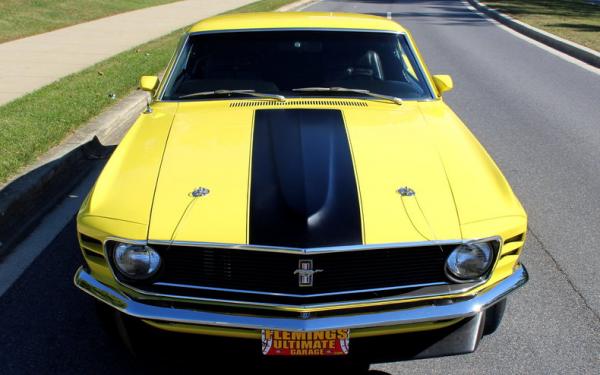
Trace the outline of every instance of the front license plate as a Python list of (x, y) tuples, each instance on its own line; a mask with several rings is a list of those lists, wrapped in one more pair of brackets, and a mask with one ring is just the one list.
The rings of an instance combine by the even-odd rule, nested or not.
[(262, 330), (262, 351), (264, 355), (295, 356), (321, 356), (344, 355), (348, 354), (349, 346), (350, 333), (349, 329), (334, 330), (307, 332), (295, 332), (272, 330)]

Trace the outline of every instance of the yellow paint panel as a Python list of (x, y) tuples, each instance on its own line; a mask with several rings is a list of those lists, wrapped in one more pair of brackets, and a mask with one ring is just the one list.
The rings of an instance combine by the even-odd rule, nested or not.
[(351, 339), (356, 338), (378, 336), (396, 334), (427, 331), (444, 328), (460, 322), (463, 319), (459, 318), (450, 320), (438, 322), (426, 322), (420, 323), (399, 325), (365, 328), (355, 329), (351, 330)]
[(506, 180), (494, 162), (477, 140), (454, 113), (442, 101), (432, 101), (419, 103), (421, 109), (431, 130), (431, 140), (436, 144), (443, 161), (451, 185), (461, 224), (465, 225), (474, 222), (488, 219), (511, 216), (519, 216), (526, 217), (524, 210), (515, 196)]
[(77, 225), (78, 231), (103, 243), (108, 237), (114, 237), (135, 240), (146, 240), (147, 226), (144, 224), (109, 218), (90, 215), (85, 212), (79, 213)]
[[(142, 320), (146, 323), (156, 328), (168, 331), (183, 333), (230, 337), (261, 340), (261, 331), (248, 329), (197, 325), (164, 322), (147, 320)], [(351, 338), (358, 338), (393, 334), (426, 331), (443, 328), (461, 322), (460, 318), (441, 322), (427, 322), (423, 323), (399, 325), (369, 328), (351, 329)]]
[[(469, 178), (469, 171), (495, 173), (493, 164), (485, 169), (487, 154), (480, 160), (475, 158), (482, 149), (469, 138), (461, 140), (465, 127), (461, 124), (424, 122), (418, 108), (446, 119), (448, 108), (434, 103), (419, 103), (405, 102), (402, 106), (369, 100), (369, 107), (342, 107), (353, 155), (360, 191), (366, 243), (410, 242), (424, 239), (416, 227), (427, 237), (434, 233), (438, 239), (459, 239), (461, 230), (464, 238), (479, 238), (499, 235), (505, 240), (526, 231), (526, 217), (512, 192), (503, 192), (502, 179), (485, 175), (478, 177), (488, 181), (499, 181), (501, 186), (492, 185), (481, 191), (470, 192), (487, 196), (486, 204), (480, 206), (478, 211), (468, 211), (476, 220), (458, 226), (452, 198), (439, 154), (449, 155), (458, 143), (464, 145), (459, 154), (469, 156), (461, 159), (461, 166)], [(174, 122), (157, 191), (157, 205), (153, 213), (153, 239), (168, 239), (191, 198), (187, 195), (194, 187), (202, 186), (211, 189), (210, 194), (197, 200), (183, 220), (175, 239), (182, 240), (246, 243), (247, 210), (253, 107), (229, 108), (229, 101), (208, 101), (182, 104)], [(85, 200), (77, 223), (80, 231), (101, 240), (110, 235), (134, 239), (145, 239), (146, 224), (97, 216), (92, 214), (90, 199)], [(501, 258), (489, 282), (463, 295), (470, 295), (508, 276), (512, 271), (519, 256)], [(106, 271), (94, 266), (95, 276), (107, 284), (119, 288)], [(418, 201), (410, 197), (401, 198), (395, 189), (407, 185), (415, 190)], [(130, 162), (129, 167), (138, 168), (139, 158), (130, 158), (125, 151), (120, 157)], [(139, 203), (134, 190), (117, 193), (129, 196), (132, 207)], [(508, 215), (488, 219), (495, 211), (497, 205)], [(149, 127), (138, 136), (143, 139), (157, 131)], [(452, 180), (458, 189), (469, 189), (470, 184)], [(298, 108), (299, 101), (291, 100), (285, 107)], [(304, 108), (336, 108), (322, 105), (301, 106)], [(129, 168), (119, 165), (121, 173), (129, 174)], [(306, 311), (304, 307), (294, 307), (292, 311)], [(384, 305), (395, 302), (379, 302), (371, 305)], [(418, 300), (437, 299), (446, 297), (418, 298)], [(108, 181), (118, 180), (118, 175)], [(329, 307), (322, 310), (337, 309)]]
[(167, 331), (190, 334), (196, 334), (214, 336), (230, 337), (248, 339), (253, 339), (260, 340), (261, 336), (261, 331), (248, 329), (211, 326), (205, 326), (177, 323), (164, 322), (158, 321), (142, 320), (147, 324), (153, 327)]
[[(253, 110), (244, 108), (223, 110), (223, 104), (197, 103), (182, 103), (175, 118), (163, 161), (154, 201), (149, 238), (155, 240), (170, 240), (173, 235), (175, 240), (232, 243), (246, 243), (247, 209), (251, 140), (253, 121)], [(189, 195), (197, 187), (209, 189), (210, 193), (206, 196), (194, 198)]]
[(507, 216), (473, 222), (462, 225), (462, 230), (466, 238), (477, 238), (496, 236), (501, 236), (505, 240), (524, 233), (526, 230), (527, 224), (527, 220), (526, 216), (512, 215), (511, 216)]
[[(431, 142), (429, 133), (416, 104), (406, 103), (399, 107), (389, 105), (385, 110), (369, 109), (345, 109), (344, 115), (352, 150), (360, 193), (364, 226), (364, 241), (368, 244), (421, 241), (435, 239), (461, 239), (459, 226), (451, 192), (438, 154)], [(407, 185), (417, 193), (414, 197), (402, 197), (396, 190)]]
[(165, 144), (177, 105), (173, 103), (156, 103), (152, 114), (142, 114), (128, 132), (115, 151), (104, 168), (95, 185), (86, 206), (86, 214), (102, 217), (113, 218), (147, 225), (149, 219), (153, 193)]
[(351, 29), (360, 29), (390, 31), (404, 32), (403, 28), (395, 22), (382, 17), (367, 15), (327, 12), (291, 12), (287, 13), (283, 12), (269, 12), (265, 13), (243, 13), (223, 15), (209, 18), (198, 23), (191, 27), (189, 32), (195, 32), (223, 30), (263, 29), (278, 28), (328, 28)]

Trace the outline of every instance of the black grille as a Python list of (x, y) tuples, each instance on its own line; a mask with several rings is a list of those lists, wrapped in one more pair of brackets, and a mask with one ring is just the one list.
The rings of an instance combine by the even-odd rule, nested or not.
[[(367, 250), (318, 254), (294, 254), (247, 250), (215, 249), (174, 246), (169, 248), (156, 246), (163, 258), (163, 269), (154, 282), (159, 282), (241, 290), (305, 295), (307, 294), (330, 293), (380, 288), (399, 287), (426, 283), (447, 282), (444, 272), (444, 264), (446, 256), (452, 247), (437, 246), (405, 248)], [(299, 266), (299, 260), (312, 260), (314, 269), (324, 270), (315, 274), (312, 287), (299, 287), (299, 277), (293, 273)]]

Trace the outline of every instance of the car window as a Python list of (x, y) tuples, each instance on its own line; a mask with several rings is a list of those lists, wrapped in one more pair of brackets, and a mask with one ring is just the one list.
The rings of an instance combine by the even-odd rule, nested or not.
[[(367, 90), (404, 99), (427, 99), (433, 96), (405, 36), (401, 34), (381, 32), (295, 30), (297, 31), (255, 31), (210, 33), (191, 35), (183, 46), (178, 60), (168, 79), (163, 98), (167, 100), (203, 100), (198, 97), (181, 98), (192, 93), (219, 90), (254, 90), (258, 92), (279, 94), (288, 97), (316, 96), (315, 92), (294, 92), (294, 88), (313, 87), (341, 87)], [(318, 96), (356, 97), (361, 94), (336, 92), (326, 93), (320, 92)]]

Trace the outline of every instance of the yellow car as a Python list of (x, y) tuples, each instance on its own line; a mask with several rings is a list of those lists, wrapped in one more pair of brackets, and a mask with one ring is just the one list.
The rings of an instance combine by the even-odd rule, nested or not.
[(491, 157), (441, 98), (454, 85), (448, 75), (430, 75), (408, 31), (391, 20), (374, 16), (330, 13), (259, 13), (219, 16), (197, 23), (184, 37), (160, 83), (158, 77), (142, 76), (141, 85), (153, 98), (112, 155), (78, 214), (77, 229), (85, 264), (75, 274), (75, 284), (123, 318), (154, 330), (249, 339), (266, 355), (310, 356), (347, 354), (366, 337), (393, 338), (402, 357), (419, 358), (473, 352), (483, 334), (494, 332), (500, 323), (508, 295), (527, 282), (528, 274), (519, 260), (526, 233), (527, 215)]

